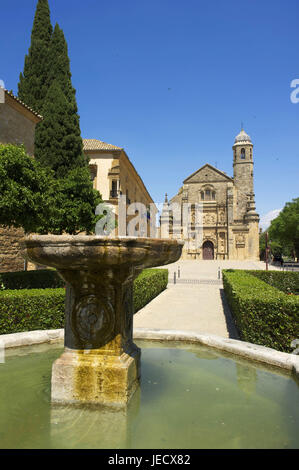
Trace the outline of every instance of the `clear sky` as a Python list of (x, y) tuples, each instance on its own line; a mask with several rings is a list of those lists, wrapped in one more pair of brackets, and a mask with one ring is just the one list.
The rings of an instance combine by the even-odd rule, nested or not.
[[(49, 0), (53, 26), (57, 22), (63, 28), (69, 47), (74, 86), (77, 90), (77, 97), (81, 122), (82, 137), (99, 139), (124, 148), (144, 181), (155, 202), (162, 202), (166, 191), (171, 198), (177, 192), (184, 179), (207, 162), (232, 175), (232, 146), (243, 121), (245, 129), (254, 142), (256, 204), (261, 215), (283, 207), (286, 202), (299, 195), (299, 105), (290, 101), (290, 82), (299, 77), (299, 0), (84, 0)], [(19, 74), (23, 69), (24, 59), (30, 44), (30, 37), (37, 0), (11, 0), (1, 4), (1, 58), (0, 79), (4, 80), (7, 89), (12, 89), (16, 94)]]

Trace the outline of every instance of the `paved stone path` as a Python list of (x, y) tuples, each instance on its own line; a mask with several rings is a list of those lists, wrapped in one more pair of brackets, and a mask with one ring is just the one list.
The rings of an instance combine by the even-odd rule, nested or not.
[[(181, 330), (192, 331), (202, 334), (213, 334), (224, 337), (238, 338), (232, 317), (224, 295), (222, 282), (217, 284), (179, 284), (169, 283), (167, 289), (134, 316), (134, 327)], [(238, 269), (265, 269), (265, 263), (261, 262), (219, 261), (207, 261), (185, 260), (166, 266), (169, 270), (169, 279), (173, 280), (173, 273), (178, 271), (180, 266), (180, 279), (211, 281), (218, 281), (218, 268), (225, 269), (233, 268)], [(269, 269), (280, 269), (270, 265)]]

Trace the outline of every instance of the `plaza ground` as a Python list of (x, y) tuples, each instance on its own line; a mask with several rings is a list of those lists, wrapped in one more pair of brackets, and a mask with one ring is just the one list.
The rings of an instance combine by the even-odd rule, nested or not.
[[(238, 339), (238, 335), (224, 294), (222, 280), (218, 278), (219, 269), (265, 269), (265, 262), (237, 261), (223, 261), (183, 260), (167, 266), (170, 281), (166, 290), (134, 315), (134, 328), (143, 328), (191, 331), (201, 334), (212, 334), (228, 338)], [(269, 269), (276, 270), (281, 268), (269, 265)], [(174, 273), (176, 273), (177, 283), (174, 283)], [(178, 269), (181, 273), (178, 279)]]

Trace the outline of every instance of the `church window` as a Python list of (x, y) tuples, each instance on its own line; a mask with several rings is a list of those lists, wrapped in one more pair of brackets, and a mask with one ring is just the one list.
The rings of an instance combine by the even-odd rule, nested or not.
[(206, 189), (203, 191), (201, 191), (201, 200), (204, 201), (204, 200), (207, 201), (216, 200), (216, 192), (210, 189)]
[(241, 150), (241, 159), (245, 159), (245, 150), (243, 147)]

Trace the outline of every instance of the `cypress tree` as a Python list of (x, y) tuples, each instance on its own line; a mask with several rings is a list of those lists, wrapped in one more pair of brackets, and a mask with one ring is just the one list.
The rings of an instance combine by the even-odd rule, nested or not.
[(20, 75), (19, 92), (19, 97), (27, 104), (42, 114), (44, 120), (36, 126), (35, 139), (35, 160), (45, 168), (49, 169), (49, 180), (51, 188), (49, 200), (53, 210), (52, 216), (46, 216), (38, 231), (42, 233), (61, 233), (65, 231), (73, 234), (84, 230), (88, 232), (93, 231), (99, 216), (95, 216), (95, 208), (101, 200), (100, 194), (92, 187), (88, 165), (88, 159), (84, 156), (75, 91), (71, 81), (70, 63), (67, 44), (63, 32), (57, 23), (53, 32), (50, 20), (48, 0), (39, 0), (36, 12), (32, 34), (31, 46), (25, 60), (24, 73)]
[(79, 126), (78, 125), (78, 115), (73, 112), (73, 104), (68, 101), (64, 94), (58, 81), (54, 80), (51, 85), (46, 96), (43, 108), (43, 121), (38, 124), (36, 128), (35, 139), (35, 158), (44, 166), (53, 169), (57, 178), (62, 178), (66, 176), (71, 169), (78, 168), (83, 168), (87, 165), (86, 160), (83, 154), (83, 145)]
[[(72, 122), (72, 134), (78, 137), (82, 135), (81, 134), (76, 96), (76, 92), (72, 85), (70, 66), (70, 60), (68, 54), (68, 48), (63, 31), (56, 22), (56, 24), (51, 39), (49, 49), (49, 61), (51, 65), (48, 77), (48, 87), (50, 88), (55, 81), (60, 88), (69, 104), (65, 109), (65, 118), (68, 114)], [(86, 168), (88, 159), (85, 157), (79, 158), (77, 144), (73, 149), (73, 156), (70, 149), (66, 156), (69, 160), (69, 169), (74, 168), (74, 161), (80, 168), (82, 165), (82, 159), (85, 159)], [(50, 160), (48, 164), (53, 168), (53, 157), (50, 153), (44, 152), (45, 159), (43, 159), (45, 166), (47, 163), (47, 155)], [(48, 115), (49, 111), (45, 108), (49, 105), (45, 101), (42, 112), (43, 116)], [(66, 167), (63, 163), (63, 167), (62, 171), (58, 171), (58, 166), (55, 171), (58, 176), (64, 172)], [(81, 152), (83, 156), (83, 144), (81, 140)], [(50, 108), (53, 109), (53, 104), (49, 103)], [(62, 120), (60, 125), (64, 126)]]
[(36, 111), (41, 112), (44, 101), (48, 88), (48, 81), (50, 65), (49, 58), (49, 46), (53, 30), (50, 19), (50, 13), (48, 0), (38, 0), (33, 26), (31, 37), (31, 45), (28, 53), (25, 57), (24, 71), (20, 75), (20, 80), (18, 86), (18, 97)]
[(70, 103), (72, 103), (74, 107), (74, 111), (76, 114), (78, 110), (75, 95), (76, 92), (72, 85), (71, 79), (70, 62), (68, 54), (68, 48), (63, 31), (56, 22), (56, 24), (52, 36), (49, 48), (49, 59), (51, 66), (49, 71), (48, 82), (49, 87), (53, 81), (57, 80), (64, 94)]

